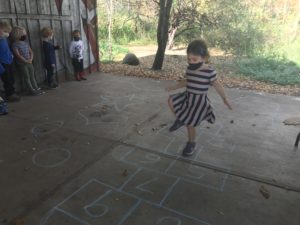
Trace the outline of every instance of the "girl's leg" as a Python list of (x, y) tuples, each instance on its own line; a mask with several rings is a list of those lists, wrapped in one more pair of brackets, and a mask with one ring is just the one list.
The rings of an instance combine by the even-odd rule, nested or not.
[[(172, 132), (178, 129), (184, 125), (185, 124), (178, 119), (176, 119), (172, 126), (169, 129), (170, 132)], [(173, 113), (176, 118), (176, 116), (175, 111), (173, 105), (172, 97), (170, 96), (168, 100), (168, 104), (170, 109)]]
[(171, 96), (169, 96), (168, 100), (168, 104), (170, 109), (173, 113), (175, 116), (175, 111), (173, 106), (173, 102)]
[(193, 155), (194, 151), (195, 151), (195, 147), (196, 143), (195, 142), (195, 138), (196, 134), (195, 127), (187, 125), (189, 126), (187, 126), (188, 136), (188, 141), (184, 149), (183, 150), (182, 155), (185, 156), (189, 156)]
[(33, 88), (36, 90), (38, 89), (38, 87), (35, 77), (34, 72), (34, 68), (32, 64), (30, 64), (26, 67), (28, 67), (28, 71), (31, 83)]
[(79, 63), (79, 72), (80, 70), (79, 75), (81, 80), (85, 80), (87, 79), (83, 76), (85, 76), (83, 63), (83, 59), (81, 59)]
[(21, 73), (24, 77), (24, 80), (30, 92), (33, 92), (34, 90), (34, 89), (31, 83), (30, 76), (29, 72), (28, 67), (27, 65), (20, 65), (19, 68), (21, 72)]
[(195, 140), (196, 133), (195, 128), (196, 127), (190, 126), (188, 124), (187, 128), (188, 134), (188, 138), (189, 142), (194, 142)]

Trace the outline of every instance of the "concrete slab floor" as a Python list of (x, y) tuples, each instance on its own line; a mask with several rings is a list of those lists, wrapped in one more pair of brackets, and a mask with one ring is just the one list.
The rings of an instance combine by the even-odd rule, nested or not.
[(172, 83), (138, 78), (98, 74), (89, 75), (87, 81), (62, 83), (57, 90), (48, 91), (45, 95), (34, 97), (23, 97), (21, 102), (9, 104), (10, 115), (0, 117), (0, 175), (1, 179), (0, 194), (0, 224), (58, 225), (179, 225), (300, 225), (300, 219), (300, 150), (292, 146), (300, 128), (283, 125), (282, 121), (290, 117), (299, 115), (300, 107), (300, 98), (231, 89), (225, 90), (235, 109), (231, 112), (227, 110), (214, 90), (209, 91), (209, 96), (214, 106), (217, 120), (214, 126), (204, 122), (197, 130), (197, 152), (190, 158), (181, 157), (181, 151), (186, 141), (186, 130), (182, 128), (173, 133), (167, 132), (174, 119), (166, 104), (168, 95), (163, 88)]

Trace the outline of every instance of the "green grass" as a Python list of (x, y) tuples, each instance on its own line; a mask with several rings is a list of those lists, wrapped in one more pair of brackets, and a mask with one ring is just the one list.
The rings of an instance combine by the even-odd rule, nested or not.
[(129, 51), (129, 49), (123, 46), (115, 44), (112, 45), (112, 54), (110, 57), (109, 52), (109, 47), (106, 41), (102, 40), (100, 42), (101, 62), (104, 63), (110, 63), (115, 61), (119, 61), (123, 59), (123, 58)]
[(142, 45), (140, 46), (149, 45), (156, 45), (157, 43), (156, 39), (145, 38), (143, 39), (135, 40), (130, 42), (130, 43), (127, 44), (129, 45)]
[(280, 85), (300, 85), (300, 67), (296, 63), (282, 58), (276, 57), (270, 58), (272, 57), (263, 58), (265, 57), (253, 57), (255, 58), (239, 59), (236, 64), (239, 75), (240, 74), (251, 78), (257, 80)]

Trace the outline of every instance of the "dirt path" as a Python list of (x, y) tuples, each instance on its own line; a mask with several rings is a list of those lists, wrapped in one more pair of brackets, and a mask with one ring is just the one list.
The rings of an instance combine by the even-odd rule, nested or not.
[[(138, 57), (144, 57), (154, 55), (156, 54), (157, 46), (155, 45), (151, 45), (147, 46), (129, 46), (129, 51), (133, 53)], [(183, 48), (181, 49), (167, 50), (166, 53), (166, 55), (186, 55), (185, 49)]]

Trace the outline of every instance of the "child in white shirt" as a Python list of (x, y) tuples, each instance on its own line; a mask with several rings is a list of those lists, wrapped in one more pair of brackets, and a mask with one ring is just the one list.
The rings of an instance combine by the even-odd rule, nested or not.
[(69, 51), (70, 55), (72, 59), (72, 63), (74, 70), (74, 74), (75, 78), (77, 81), (86, 80), (85, 76), (84, 78), (83, 58), (84, 45), (82, 40), (79, 38), (81, 37), (80, 32), (79, 30), (74, 30), (72, 33), (73, 39), (70, 44)]

